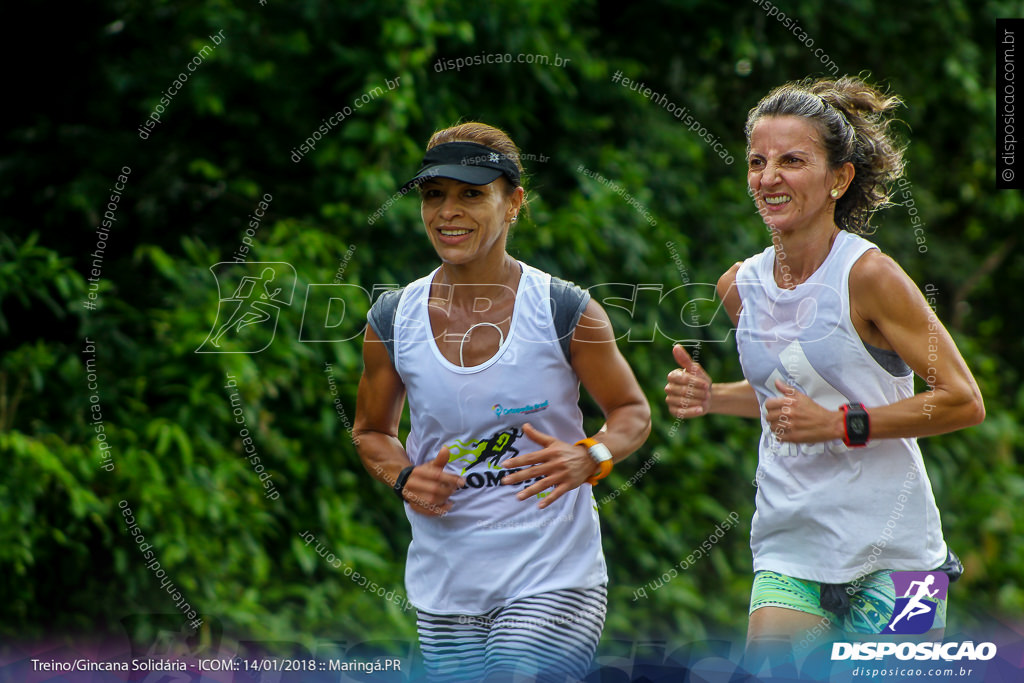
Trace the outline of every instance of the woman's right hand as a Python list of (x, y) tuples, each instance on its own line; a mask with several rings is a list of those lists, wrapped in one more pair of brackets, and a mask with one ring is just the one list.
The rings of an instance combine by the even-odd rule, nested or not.
[(668, 373), (668, 382), (665, 388), (667, 404), (671, 415), (678, 418), (687, 418), (703, 416), (710, 412), (712, 380), (699, 364), (695, 362), (681, 345), (673, 345), (673, 355), (679, 367)]
[(442, 516), (450, 510), (453, 504), (449, 499), (455, 490), (465, 485), (465, 479), (456, 475), (444, 471), (449, 461), (450, 455), (448, 447), (443, 446), (435, 460), (415, 467), (406, 482), (402, 496), (415, 512), (428, 516)]

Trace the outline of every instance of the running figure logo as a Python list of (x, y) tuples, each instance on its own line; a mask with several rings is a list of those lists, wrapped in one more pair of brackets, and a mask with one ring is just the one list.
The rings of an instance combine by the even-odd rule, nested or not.
[[(281, 262), (260, 262), (248, 263), (222, 262), (210, 267), (218, 284), (219, 302), (217, 316), (205, 341), (196, 349), (196, 353), (257, 353), (266, 349), (274, 339), (281, 308), (291, 304), (296, 282), (296, 273), (290, 264)], [(223, 291), (232, 291), (231, 297), (222, 296)]]
[(924, 634), (932, 628), (940, 602), (946, 599), (948, 588), (948, 576), (942, 572), (893, 572), (890, 576), (894, 583), (896, 599), (892, 617), (882, 634)]
[(519, 451), (512, 446), (523, 434), (522, 430), (516, 427), (512, 427), (496, 433), (490, 437), (467, 443), (460, 440), (449, 446), (450, 455), (449, 462), (464, 465), (460, 474), (465, 475), (467, 471), (486, 461), (488, 469), (501, 470), (500, 461), (519, 455)]

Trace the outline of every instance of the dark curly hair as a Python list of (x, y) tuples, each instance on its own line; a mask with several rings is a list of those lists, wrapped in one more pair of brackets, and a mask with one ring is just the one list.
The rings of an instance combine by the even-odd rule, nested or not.
[(854, 165), (855, 175), (847, 191), (836, 203), (835, 220), (839, 227), (852, 233), (867, 234), (872, 213), (891, 204), (890, 184), (904, 174), (903, 147), (898, 145), (891, 135), (889, 113), (903, 103), (897, 95), (882, 92), (858, 77), (845, 76), (839, 79), (810, 79), (785, 84), (774, 89), (749, 111), (745, 127), (748, 151), (752, 129), (760, 118), (772, 116), (797, 116), (812, 120), (819, 130), (830, 168), (837, 169), (848, 161)]

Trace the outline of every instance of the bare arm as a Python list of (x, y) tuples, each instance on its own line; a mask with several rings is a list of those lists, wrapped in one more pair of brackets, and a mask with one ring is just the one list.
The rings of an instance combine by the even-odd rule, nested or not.
[[(714, 413), (753, 418), (760, 417), (760, 408), (755, 392), (746, 380), (728, 383), (714, 383), (699, 364), (691, 359), (685, 349), (678, 345), (673, 348), (673, 355), (679, 367), (668, 374), (668, 382), (665, 387), (667, 404), (671, 414), (679, 418), (692, 418)], [(741, 264), (737, 263), (718, 280), (717, 287), (718, 294), (733, 324), (737, 325), (741, 302), (734, 280)]]
[[(398, 437), (398, 429), (405, 400), (405, 388), (387, 353), (385, 346), (371, 327), (367, 326), (363, 349), (364, 369), (358, 388), (356, 413), (353, 428), (353, 439), (364, 466), (376, 480), (393, 487), (401, 471), (412, 464)], [(453, 505), (448, 499), (453, 491), (464, 482), (456, 475), (444, 472), (444, 466), (448, 460), (447, 448), (442, 450), (434, 461), (416, 467), (408, 478), (402, 495), (416, 512), (427, 515), (442, 515)]]
[(984, 402), (973, 376), (948, 332), (928, 305), (919, 289), (893, 259), (872, 249), (855, 264), (850, 276), (851, 306), (854, 314), (875, 325), (884, 338), (916, 374), (929, 382), (932, 389), (896, 403), (871, 409), (871, 433), (878, 438), (894, 438), (924, 436), (944, 433), (979, 424), (985, 417)]
[(605, 423), (594, 438), (609, 448), (615, 462), (619, 462), (637, 449), (646, 441), (651, 429), (651, 412), (650, 407), (630, 367), (616, 345), (612, 326), (607, 314), (597, 302), (590, 300), (575, 330), (571, 348), (572, 365), (582, 384), (598, 404), (606, 418)]
[[(921, 437), (949, 432), (977, 424), (984, 419), (985, 411), (980, 391), (971, 373), (949, 334), (930, 308), (916, 285), (890, 257), (872, 249), (852, 267), (850, 279), (851, 317), (860, 334), (875, 333), (906, 362), (915, 373), (929, 382), (930, 390), (888, 405), (868, 407), (871, 438), (898, 438)], [(843, 417), (840, 411), (828, 411), (801, 394), (788, 391), (785, 396), (767, 400), (768, 418), (774, 428), (784, 406), (792, 410), (790, 424), (783, 426), (782, 441), (814, 442), (843, 438)]]

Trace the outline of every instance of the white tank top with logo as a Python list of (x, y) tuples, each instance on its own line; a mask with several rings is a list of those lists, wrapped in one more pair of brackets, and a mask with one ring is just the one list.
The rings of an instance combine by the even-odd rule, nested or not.
[(874, 245), (857, 235), (841, 231), (824, 263), (806, 281), (789, 290), (778, 287), (773, 275), (774, 247), (744, 261), (737, 273), (736, 282), (742, 305), (736, 337), (744, 375), (756, 392), (762, 411), (755, 513), (750, 537), (755, 571), (770, 570), (798, 578), (826, 583), (845, 583), (877, 570), (924, 571), (940, 566), (947, 557), (940, 519), (916, 439), (871, 439), (865, 448), (849, 448), (840, 440), (811, 444), (783, 444), (775, 439), (764, 416), (764, 400), (779, 395), (774, 383), (778, 377), (831, 411), (846, 403), (863, 403), (868, 410), (913, 396), (913, 372), (893, 353), (864, 345), (850, 319), (849, 274), (855, 262)]
[(515, 455), (533, 452), (542, 448), (522, 434), (524, 422), (569, 444), (585, 437), (579, 402), (579, 382), (556, 338), (549, 296), (550, 275), (521, 263), (522, 272), (508, 336), (489, 360), (474, 367), (461, 367), (444, 358), (434, 341), (426, 301), (435, 272), (406, 286), (398, 305), (394, 333), (394, 363), (407, 391), (412, 426), (405, 447), (414, 466), (433, 461), (444, 445), (452, 453), (446, 471), (464, 477), (467, 485), (452, 495), (453, 508), (443, 517), (424, 516), (405, 507), (413, 532), (405, 571), (409, 601), (419, 610), (443, 614), (480, 614), (519, 598), (549, 591), (597, 586), (607, 581), (598, 517), (591, 486), (585, 483), (540, 511), (538, 495), (520, 502), (515, 496), (530, 483), (501, 486), (502, 463)]

